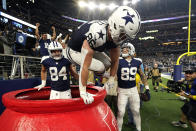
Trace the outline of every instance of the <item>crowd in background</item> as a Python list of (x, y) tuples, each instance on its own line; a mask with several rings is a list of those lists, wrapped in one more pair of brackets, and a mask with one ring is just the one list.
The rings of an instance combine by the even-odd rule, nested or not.
[[(168, 68), (170, 67), (172, 69), (176, 62), (178, 57), (184, 52), (188, 51), (187, 50), (187, 43), (183, 43), (177, 44), (178, 43), (166, 45), (159, 44), (155, 44), (153, 43), (146, 45), (144, 45), (140, 43), (138, 44), (134, 44), (136, 51), (143, 60), (145, 66), (146, 65), (148, 67), (152, 67), (153, 63), (158, 63), (160, 67)], [(19, 32), (30, 33), (26, 31), (28, 30), (21, 30), (20, 28), (16, 27), (15, 27), (10, 23), (6, 23), (2, 21), (0, 21), (1, 22), (0, 31), (0, 40), (9, 45), (14, 45), (16, 37), (16, 32)], [(195, 64), (196, 62), (194, 55), (193, 57), (183, 57), (181, 61), (184, 67), (184, 68), (188, 68), (188, 66), (196, 66)], [(27, 55), (35, 56), (39, 56), (39, 53), (36, 51), (39, 51), (39, 44), (37, 40), (35, 44), (34, 42), (35, 47), (31, 49), (30, 50), (30, 54)], [(196, 44), (192, 43), (194, 44), (191, 44), (191, 50), (195, 50), (196, 48)], [(157, 53), (161, 53), (162, 54), (161, 56), (157, 55)], [(147, 52), (151, 53), (147, 55), (142, 53), (149, 53)], [(178, 53), (179, 51), (182, 52), (182, 53)], [(65, 36), (66, 35), (62, 36), (65, 37)]]
[[(186, 52), (188, 47), (189, 46), (185, 43), (177, 44), (171, 45), (173, 44), (167, 45), (153, 45), (153, 43), (146, 46), (140, 45), (135, 45), (137, 50), (137, 52), (141, 53), (143, 52), (147, 53), (147, 52), (151, 53), (149, 52), (153, 53), (152, 52), (156, 53), (159, 52), (163, 52), (168, 53), (166, 52), (171, 52), (172, 55), (172, 52), (177, 52), (182, 51)], [(192, 51), (196, 50), (196, 44), (192, 43), (194, 44), (191, 44), (191, 50), (194, 50)]]
[[(144, 63), (147, 67), (152, 67), (154, 63), (158, 63), (160, 68), (167, 68), (167, 72), (169, 68), (173, 68), (176, 62), (178, 57), (183, 53), (187, 51), (187, 29), (182, 29), (183, 24), (184, 20), (181, 21), (177, 20), (172, 22), (175, 24), (170, 23), (170, 21), (160, 22), (160, 24), (158, 23), (151, 23), (143, 24), (141, 29), (140, 32), (136, 38), (132, 43), (133, 43), (136, 49), (138, 56), (142, 58)], [(0, 41), (10, 46), (13, 51), (13, 47), (14, 48), (19, 51), (17, 52), (22, 52), (25, 54), (20, 54), (23, 55), (34, 56), (38, 57), (40, 56), (39, 51), (39, 44), (37, 40), (34, 44), (35, 45), (32, 49), (27, 49), (20, 51), (23, 47), (16, 44), (16, 32), (20, 32), (27, 33), (34, 35), (34, 32), (29, 32), (25, 26), (24, 25), (22, 29), (13, 25), (10, 20), (7, 22), (3, 21), (2, 17), (0, 17), (1, 18), (0, 23)], [(195, 66), (196, 61), (194, 56), (192, 57), (183, 57), (181, 61), (182, 64), (184, 69), (189, 67), (190, 66)], [(158, 29), (158, 33), (148, 34), (148, 35), (152, 35), (154, 38), (154, 40), (139, 40), (140, 37), (144, 37), (147, 36), (146, 31), (153, 29)], [(191, 51), (192, 51), (196, 50), (196, 45), (194, 42), (196, 34), (196, 30), (193, 24), (191, 31), (191, 40), (193, 41), (191, 44)], [(67, 31), (63, 32), (63, 30), (59, 29), (55, 32), (57, 32), (57, 36), (61, 33), (63, 33), (62, 39), (64, 39), (67, 34), (68, 34)], [(179, 12), (177, 13), (173, 13), (173, 15), (171, 16), (183, 15), (183, 12)], [(158, 18), (163, 16), (157, 15), (154, 15)], [(48, 29), (48, 33), (51, 34), (50, 29)], [(147, 18), (153, 20), (154, 16), (151, 18)], [(175, 40), (175, 43), (169, 43), (170, 42), (174, 42)], [(164, 43), (168, 43), (169, 44), (162, 44)], [(1, 52), (0, 53), (3, 53), (2, 49)], [(27, 53), (24, 53), (25, 51), (26, 50)], [(194, 23), (194, 19), (193, 17), (193, 21)], [(185, 12), (184, 15), (186, 14)]]
[[(176, 63), (178, 59), (178, 58), (181, 54), (177, 53), (179, 54), (163, 54), (160, 56), (161, 55), (156, 55), (140, 56), (138, 57), (142, 58), (143, 62), (146, 67), (152, 68), (154, 63), (157, 63), (160, 69), (162, 69), (163, 72), (171, 72), (171, 70), (173, 70), (175, 64), (176, 66)], [(186, 70), (192, 67), (195, 67), (196, 65), (196, 56), (185, 56), (181, 58), (180, 62), (183, 67), (183, 70)]]

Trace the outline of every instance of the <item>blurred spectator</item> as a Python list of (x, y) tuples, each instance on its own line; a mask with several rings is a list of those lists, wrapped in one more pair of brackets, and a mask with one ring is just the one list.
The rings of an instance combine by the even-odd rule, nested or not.
[(31, 56), (38, 57), (40, 56), (39, 48), (39, 44), (40, 43), (36, 42), (35, 47), (30, 49), (30, 52)]
[(51, 39), (50, 39), (48, 34), (46, 32), (42, 32), (41, 36), (40, 38), (39, 32), (39, 28), (40, 24), (38, 23), (36, 23), (36, 29), (35, 33), (37, 40), (39, 40), (40, 49), (40, 53), (41, 57), (46, 56), (50, 55), (49, 54), (48, 50), (48, 46), (50, 43), (50, 42), (55, 40), (56, 36), (56, 33), (55, 28), (53, 25), (51, 28), (53, 32), (53, 35)]

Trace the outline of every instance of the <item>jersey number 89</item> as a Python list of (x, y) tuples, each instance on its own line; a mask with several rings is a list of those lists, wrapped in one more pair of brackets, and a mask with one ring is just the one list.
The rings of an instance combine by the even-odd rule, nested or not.
[[(124, 80), (128, 80), (132, 81), (135, 80), (135, 76), (137, 72), (137, 68), (135, 67), (131, 67), (133, 68), (122, 68), (121, 71), (121, 79)], [(130, 77), (130, 75), (131, 75), (131, 76)]]
[(59, 77), (62, 76), (63, 78), (63, 80), (67, 80), (67, 77), (66, 68), (64, 65), (59, 72), (59, 74), (57, 68), (58, 67), (50, 67), (49, 69), (51, 77), (51, 80), (54, 81), (58, 81)]

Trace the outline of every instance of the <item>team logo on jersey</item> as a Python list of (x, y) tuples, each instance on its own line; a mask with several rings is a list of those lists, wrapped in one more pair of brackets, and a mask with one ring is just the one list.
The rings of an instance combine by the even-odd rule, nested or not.
[(105, 34), (102, 33), (102, 30), (99, 31), (101, 32), (96, 32), (99, 34), (99, 38), (97, 39), (101, 38), (103, 40), (105, 38), (103, 38)]

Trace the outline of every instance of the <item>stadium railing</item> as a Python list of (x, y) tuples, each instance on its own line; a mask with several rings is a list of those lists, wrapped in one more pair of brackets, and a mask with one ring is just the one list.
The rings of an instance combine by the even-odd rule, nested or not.
[(0, 54), (0, 80), (17, 79), (25, 79), (29, 78), (40, 77), (41, 64), (40, 63), (41, 58), (37, 57), (33, 57), (25, 56), (16, 55)]

